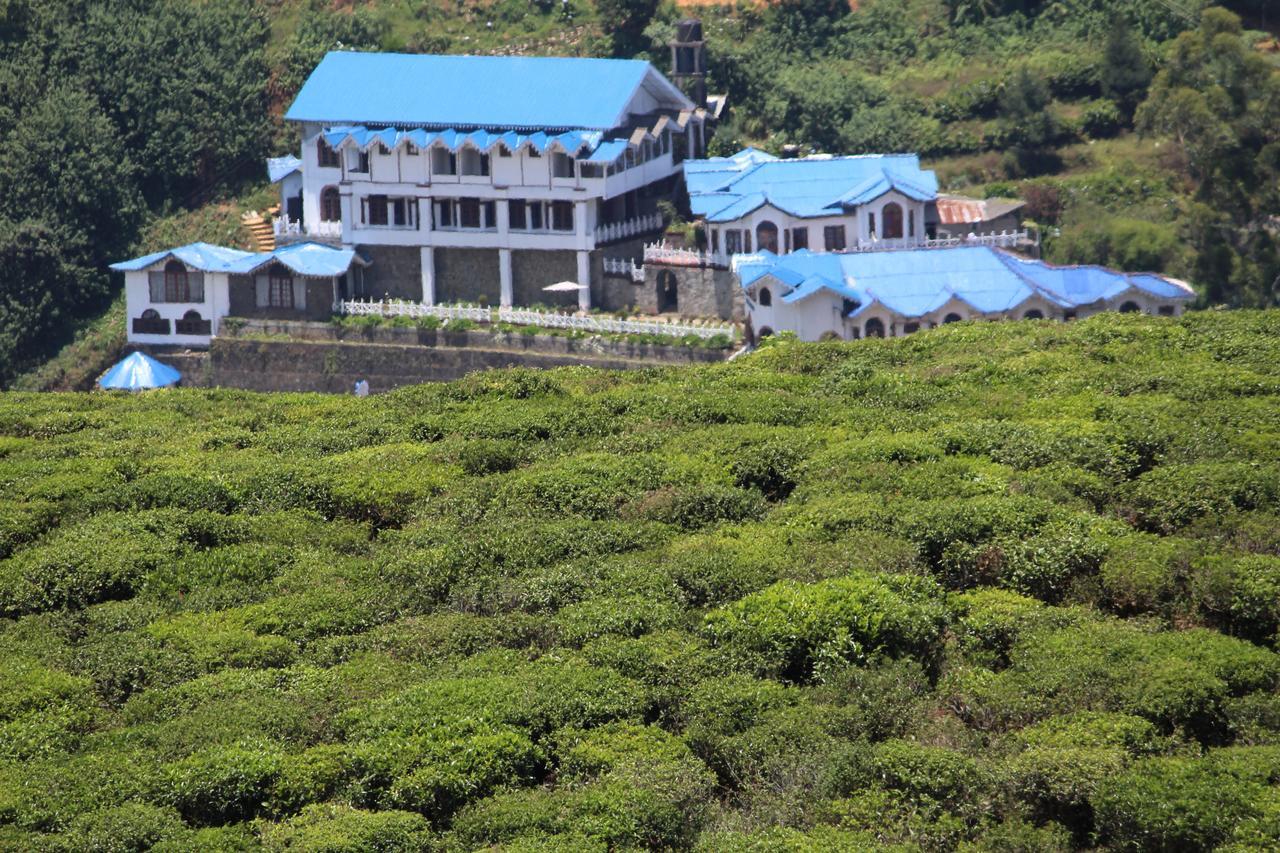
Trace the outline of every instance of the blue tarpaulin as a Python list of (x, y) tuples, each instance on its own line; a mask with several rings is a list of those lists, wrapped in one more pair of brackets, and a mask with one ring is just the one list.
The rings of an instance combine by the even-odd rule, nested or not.
[(134, 352), (119, 362), (105, 373), (97, 382), (102, 389), (136, 391), (170, 386), (178, 383), (181, 378), (179, 371), (140, 352)]

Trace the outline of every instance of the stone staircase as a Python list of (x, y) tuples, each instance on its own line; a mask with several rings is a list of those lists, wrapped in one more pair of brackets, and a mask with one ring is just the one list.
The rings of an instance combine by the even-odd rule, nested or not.
[(276, 244), (274, 232), (271, 222), (263, 217), (257, 210), (244, 212), (241, 217), (242, 224), (249, 233), (251, 238), (253, 251), (269, 252), (274, 250)]

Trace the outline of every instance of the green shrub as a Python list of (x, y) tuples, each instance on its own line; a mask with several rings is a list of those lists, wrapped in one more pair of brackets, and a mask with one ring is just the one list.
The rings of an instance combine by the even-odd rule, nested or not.
[(163, 843), (171, 844), (188, 840), (191, 832), (174, 809), (142, 803), (131, 802), (115, 807), (78, 815), (58, 840), (63, 849), (84, 851), (148, 851)]
[(1262, 555), (1249, 555), (1235, 558), (1222, 556), (1200, 558), (1195, 565), (1191, 591), (1198, 608), (1213, 622), (1233, 634), (1264, 644), (1275, 644), (1280, 638), (1280, 556)]
[(1213, 849), (1229, 839), (1237, 826), (1261, 814), (1267, 799), (1267, 786), (1280, 782), (1280, 754), (1273, 747), (1212, 751), (1202, 758), (1152, 758), (1137, 763), (1128, 770), (1104, 780), (1094, 802), (1099, 835), (1103, 842), (1116, 847), (1145, 850)]
[(713, 642), (757, 668), (795, 680), (807, 679), (838, 661), (867, 661), (883, 653), (891, 656), (910, 655), (929, 661), (937, 654), (946, 618), (936, 587), (925, 579), (909, 576), (876, 576), (860, 574), (808, 584), (785, 581), (747, 596), (735, 604), (713, 611), (706, 618), (706, 632)]
[(236, 745), (215, 747), (196, 753), (162, 768), (160, 786), (155, 793), (157, 799), (176, 808), (186, 820), (196, 824), (219, 824), (253, 817), (261, 811), (283, 764), (284, 754), (278, 746), (266, 741), (248, 741)]
[(269, 851), (305, 850), (320, 853), (363, 853), (370, 850), (379, 853), (411, 853), (435, 848), (428, 821), (419, 814), (394, 810), (367, 811), (340, 804), (314, 804), (306, 807), (297, 815), (279, 824), (266, 827), (262, 837), (263, 845)]
[(1269, 509), (1280, 499), (1280, 474), (1272, 468), (1248, 463), (1204, 463), (1185, 465), (1165, 465), (1146, 473), (1134, 483), (1129, 496), (1140, 523), (1154, 532), (1171, 533), (1185, 526), (1201, 516), (1234, 510)]

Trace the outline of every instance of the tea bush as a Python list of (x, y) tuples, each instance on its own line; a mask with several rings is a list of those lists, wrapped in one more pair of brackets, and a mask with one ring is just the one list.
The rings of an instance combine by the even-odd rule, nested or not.
[(1178, 319), (1113, 314), (1071, 323), (956, 324), (898, 339), (807, 345), (781, 340), (727, 364), (640, 371), (494, 371), (363, 399), (181, 388), (142, 396), (0, 394), (0, 846), (8, 849), (305, 850), (1123, 850), (1268, 849), (1280, 843), (1280, 503), (1280, 346), (1280, 314), (1194, 311)]

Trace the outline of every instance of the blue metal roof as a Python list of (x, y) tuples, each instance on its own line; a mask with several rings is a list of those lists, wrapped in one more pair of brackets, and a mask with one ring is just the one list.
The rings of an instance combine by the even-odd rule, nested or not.
[(179, 371), (141, 352), (134, 352), (110, 368), (97, 382), (104, 389), (135, 391), (163, 387), (175, 384), (182, 378)]
[(281, 157), (267, 159), (268, 176), (271, 183), (276, 183), (291, 174), (300, 170), (303, 162), (297, 157), (290, 154)]
[(1190, 300), (1195, 294), (1184, 282), (1149, 273), (1127, 274), (1100, 267), (1056, 267), (1041, 261), (1024, 259), (991, 247), (969, 247), (852, 253), (814, 253), (804, 250), (780, 256), (765, 251), (738, 265), (739, 283), (746, 289), (768, 275), (789, 289), (780, 297), (784, 303), (800, 302), (823, 289), (858, 302), (862, 308), (877, 302), (902, 317), (918, 317), (935, 311), (955, 298), (984, 314), (1012, 310), (1036, 294), (1053, 304), (1068, 308), (1088, 305), (1133, 291), (1176, 300)]
[(683, 165), (693, 213), (712, 222), (734, 221), (767, 203), (798, 218), (838, 215), (844, 209), (868, 202), (893, 189), (917, 202), (936, 199), (938, 187), (935, 172), (920, 169), (918, 156), (913, 154), (875, 155), (844, 157), (812, 157), (781, 161), (754, 149), (745, 149), (732, 157), (689, 161)]
[(384, 53), (329, 52), (314, 69), (284, 117), (289, 120), (337, 123), (505, 129), (611, 129), (620, 123), (633, 96), (650, 75), (681, 108), (692, 108), (692, 103), (643, 60), (542, 57), (424, 55)]
[(255, 253), (203, 243), (196, 243), (155, 253), (110, 265), (111, 270), (132, 271), (145, 269), (171, 257), (177, 258), (190, 267), (204, 271), (243, 274), (256, 270), (276, 260), (300, 275), (327, 277), (344, 274), (353, 262), (365, 264), (352, 249), (343, 249), (312, 242), (300, 242), (279, 247), (270, 252)]
[(111, 264), (109, 268), (119, 271), (141, 270), (172, 257), (176, 258), (191, 268), (209, 272), (226, 271), (229, 264), (250, 256), (250, 252), (199, 242), (154, 253), (130, 260)]
[(330, 277), (345, 274), (356, 259), (354, 250), (337, 248), (328, 245), (310, 242), (301, 242), (279, 247), (270, 252), (256, 253), (231, 265), (226, 272), (241, 274), (251, 273), (273, 262), (278, 262), (300, 275), (318, 277)]

